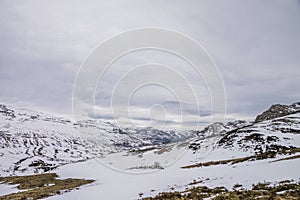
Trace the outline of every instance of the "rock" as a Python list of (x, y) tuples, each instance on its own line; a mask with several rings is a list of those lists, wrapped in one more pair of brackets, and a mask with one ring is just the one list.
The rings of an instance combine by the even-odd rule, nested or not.
[(256, 123), (259, 122), (276, 118), (285, 116), (293, 113), (298, 112), (300, 111), (300, 102), (298, 102), (291, 105), (285, 105), (277, 104), (273, 105), (267, 110), (261, 114), (256, 117), (255, 121)]

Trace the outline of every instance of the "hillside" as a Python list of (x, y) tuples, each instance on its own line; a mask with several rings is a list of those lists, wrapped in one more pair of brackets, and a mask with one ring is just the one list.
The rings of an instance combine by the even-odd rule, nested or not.
[(272, 195), (279, 198), (293, 198), (300, 194), (298, 169), (300, 165), (300, 121), (299, 102), (288, 106), (273, 106), (258, 116), (259, 120), (251, 122), (238, 120), (233, 122), (212, 124), (201, 130), (184, 131), (184, 132), (158, 130), (150, 128), (128, 128), (122, 129), (106, 122), (97, 123), (93, 121), (74, 122), (32, 111), (1, 106), (1, 159), (8, 162), (1, 162), (2, 176), (12, 174), (22, 174), (43, 173), (49, 171), (57, 173), (61, 178), (74, 177), (95, 180), (92, 185), (83, 187), (79, 190), (52, 197), (48, 199), (80, 199), (87, 197), (94, 199), (101, 197), (108, 199), (195, 199), (224, 197), (228, 199), (235, 198), (253, 198), (259, 196), (270, 199)]
[(125, 151), (132, 151), (139, 150), (143, 148), (153, 148), (177, 142), (184, 141), (197, 135), (195, 131), (178, 132), (174, 131), (166, 131), (149, 128), (128, 128), (122, 129), (108, 122), (104, 122), (96, 120), (89, 120), (74, 122), (70, 120), (26, 109), (13, 108), (12, 106), (0, 105), (0, 155), (1, 159), (6, 161), (0, 163), (0, 175), (24, 173), (37, 173), (46, 172), (66, 164), (82, 161), (97, 157), (102, 157), (111, 153)]

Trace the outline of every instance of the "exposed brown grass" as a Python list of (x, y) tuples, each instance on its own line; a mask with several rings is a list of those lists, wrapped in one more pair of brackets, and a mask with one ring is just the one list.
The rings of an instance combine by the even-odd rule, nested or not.
[[(288, 149), (281, 149), (277, 151), (269, 151), (251, 156), (239, 158), (229, 159), (226, 160), (212, 161), (202, 163), (198, 163), (181, 167), (181, 168), (186, 169), (198, 167), (204, 167), (216, 165), (233, 164), (235, 164), (247, 161), (261, 160), (270, 158), (274, 158), (278, 155), (287, 155), (294, 154), (300, 152), (300, 148), (292, 148)], [(288, 158), (287, 158), (284, 160), (293, 159), (299, 158), (298, 154), (297, 156), (292, 156)], [(280, 159), (276, 161), (280, 161), (282, 159)]]
[(162, 153), (170, 152), (173, 148), (173, 146), (168, 146), (161, 148), (158, 150), (153, 152), (159, 155), (164, 154)]
[(231, 159), (216, 161), (211, 161), (202, 163), (192, 164), (194, 165), (189, 165), (181, 167), (181, 168), (185, 169), (199, 167), (205, 167), (215, 165), (216, 165), (233, 164), (246, 161), (256, 157), (253, 156), (248, 156), (250, 157), (245, 157), (241, 158)]
[(294, 155), (296, 156), (291, 156), (280, 159), (278, 159), (270, 162), (277, 162), (287, 160), (291, 160), (300, 158), (300, 155)]
[(94, 182), (93, 180), (75, 179), (70, 178), (62, 180), (57, 178), (57, 174), (53, 173), (49, 173), (45, 174), (34, 175), (24, 176), (18, 176), (4, 177), (0, 177), (0, 182), (10, 184), (14, 184), (12, 185), (18, 184), (17, 189), (28, 190), (21, 192), (0, 196), (0, 200), (17, 200), (30, 199), (34, 200), (43, 198), (59, 194), (66, 192), (79, 187), (83, 185), (88, 184)]
[(161, 193), (154, 197), (147, 197), (142, 200), (189, 200), (194, 199), (200, 200), (206, 198), (217, 200), (234, 200), (247, 199), (245, 200), (260, 199), (264, 200), (267, 199), (277, 200), (286, 199), (295, 199), (293, 200), (299, 199), (300, 193), (300, 183), (294, 183), (285, 181), (275, 186), (270, 186), (269, 183), (259, 183), (253, 186), (252, 190), (246, 190), (242, 188), (233, 190), (234, 191), (229, 191), (223, 187), (217, 187), (212, 189), (204, 186), (199, 187), (195, 187), (181, 192), (176, 191), (172, 192), (165, 192)]

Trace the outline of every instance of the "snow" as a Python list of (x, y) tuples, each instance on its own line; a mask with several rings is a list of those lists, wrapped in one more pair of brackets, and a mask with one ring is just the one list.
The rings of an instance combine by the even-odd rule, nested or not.
[(13, 185), (1, 184), (1, 181), (0, 183), (0, 193), (1, 195), (5, 195), (18, 192), (19, 190), (15, 187), (17, 187), (17, 185)]
[[(154, 171), (150, 173), (146, 171), (145, 173), (134, 173), (117, 171), (104, 165), (97, 159), (93, 159), (85, 162), (67, 165), (55, 171), (63, 178), (74, 177), (97, 180), (94, 184), (83, 187), (79, 190), (64, 194), (60, 196), (55, 196), (48, 198), (49, 200), (64, 199), (80, 199), (84, 198), (95, 199), (138, 199), (141, 192), (144, 197), (154, 195), (161, 191), (171, 191), (172, 187), (178, 190), (183, 190), (188, 186), (186, 185), (194, 180), (204, 180), (200, 185), (205, 185), (209, 187), (224, 186), (231, 190), (235, 183), (242, 184), (244, 188), (249, 188), (255, 183), (267, 181), (276, 182), (293, 179), (298, 181), (300, 177), (298, 171), (300, 164), (300, 160), (294, 160), (271, 163), (267, 160), (247, 162), (234, 165), (222, 165), (189, 169), (180, 169), (188, 162), (196, 156), (190, 152), (186, 152), (183, 156), (172, 165), (162, 170)], [(156, 190), (153, 192), (150, 190)]]
[[(29, 168), (30, 164), (39, 161), (59, 168), (52, 170), (62, 178), (75, 178), (94, 179), (94, 183), (84, 186), (78, 190), (47, 198), (51, 199), (138, 199), (142, 197), (157, 195), (161, 191), (183, 190), (195, 181), (203, 181), (193, 186), (204, 185), (210, 187), (224, 186), (230, 189), (237, 183), (242, 184), (244, 188), (249, 188), (255, 183), (267, 181), (273, 182), (292, 179), (298, 181), (300, 177), (298, 170), (300, 166), (300, 159), (271, 162), (289, 155), (280, 155), (275, 158), (256, 161), (248, 161), (232, 165), (231, 164), (185, 169), (180, 167), (197, 163), (245, 157), (254, 155), (256, 145), (264, 149), (269, 145), (274, 144), (286, 147), (292, 146), (299, 147), (300, 139), (300, 113), (294, 114), (276, 119), (254, 124), (239, 121), (229, 124), (215, 123), (199, 132), (195, 130), (182, 132), (170, 131), (165, 131), (149, 128), (127, 128), (120, 130), (112, 124), (104, 122), (99, 123), (89, 120), (73, 123), (69, 120), (24, 109), (8, 109), (4, 106), (0, 106), (0, 169), (0, 175), (21, 175), (37, 173), (43, 173), (37, 168)], [(0, 195), (18, 191), (15, 186), (0, 184)], [(218, 143), (225, 133), (236, 128), (239, 130), (232, 133), (232, 137), (222, 144)], [(245, 138), (254, 133), (258, 133), (263, 142)], [(192, 151), (187, 148), (193, 142), (197, 146), (197, 150)], [(269, 136), (276, 136), (276, 141), (267, 142)], [(163, 141), (173, 141), (164, 145)], [(241, 129), (240, 125), (247, 126)]]
[(127, 151), (131, 149), (141, 149), (144, 147), (161, 146), (167, 143), (171, 143), (183, 141), (196, 136), (194, 131), (177, 132), (172, 130), (166, 131), (149, 128), (126, 128), (119, 133), (120, 129), (111, 123), (94, 120), (87, 120), (74, 123), (69, 120), (30, 110), (8, 107), (4, 105), (0, 105), (0, 155), (1, 159), (5, 159), (6, 162), (0, 162), (0, 176), (9, 175), (26, 174), (30, 173), (43, 172), (43, 170), (27, 166), (37, 160), (41, 160), (56, 167), (75, 162), (86, 160), (98, 156), (102, 156), (114, 152)]

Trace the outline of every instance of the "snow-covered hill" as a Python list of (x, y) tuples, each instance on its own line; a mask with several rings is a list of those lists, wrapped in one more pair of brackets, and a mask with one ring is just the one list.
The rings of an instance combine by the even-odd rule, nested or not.
[[(80, 199), (87, 196), (91, 199), (105, 198), (112, 199), (141, 199), (145, 197), (154, 197), (158, 194), (157, 199), (191, 199), (182, 197), (189, 194), (193, 191), (194, 199), (201, 199), (200, 197), (196, 198), (196, 194), (207, 195), (209, 190), (205, 187), (213, 188), (220, 187), (224, 187), (228, 190), (235, 191), (240, 187), (241, 191), (252, 188), (253, 184), (259, 184), (257, 183), (276, 185), (286, 182), (292, 182), (297, 183), (300, 179), (299, 173), (300, 159), (300, 136), (299, 132), (300, 128), (300, 113), (292, 112), (294, 113), (258, 122), (244, 122), (240, 121), (226, 124), (218, 123), (210, 125), (198, 133), (213, 133), (206, 137), (199, 137), (183, 147), (188, 149), (177, 161), (161, 170), (158, 170), (152, 173), (145, 173), (138, 175), (128, 173), (129, 172), (144, 172), (148, 170), (143, 167), (137, 167), (153, 164), (154, 156), (159, 163), (159, 155), (157, 155), (156, 150), (152, 150), (138, 154), (119, 153), (110, 155), (104, 159), (121, 163), (124, 159), (131, 161), (122, 163), (118, 167), (123, 167), (123, 171), (127, 173), (121, 173), (106, 167), (94, 159), (86, 162), (64, 166), (56, 171), (60, 176), (65, 177), (77, 176), (81, 178), (93, 178), (100, 184), (84, 188), (78, 191), (66, 194), (49, 198), (50, 200), (63, 199)], [(281, 189), (271, 195), (280, 195), (283, 200), (286, 192), (290, 192), (297, 196), (300, 191), (297, 189), (290, 189), (287, 187), (281, 187)], [(168, 151), (176, 154), (179, 146), (175, 146)], [(210, 199), (217, 197), (215, 192)], [(112, 161), (112, 167), (116, 165)]]
[(0, 174), (15, 174), (21, 172), (31, 173), (34, 172), (45, 172), (65, 164), (82, 161), (86, 160), (90, 158), (99, 157), (110, 153), (123, 151), (136, 150), (143, 148), (157, 147), (162, 145), (180, 142), (196, 136), (196, 132), (192, 131), (179, 132), (173, 131), (166, 131), (149, 128), (128, 128), (122, 129), (108, 122), (104, 122), (93, 120), (78, 121), (74, 123), (70, 120), (65, 119), (26, 109), (13, 108), (12, 106), (0, 105), (0, 154), (1, 160), (5, 160), (5, 162), (0, 162)]
[(52, 197), (49, 199), (81, 199), (85, 197), (92, 199), (137, 199), (156, 195), (160, 192), (168, 192), (179, 191), (186, 195), (190, 188), (204, 186), (213, 187), (225, 187), (230, 190), (236, 185), (241, 185), (246, 189), (257, 183), (268, 181), (272, 183), (288, 180), (299, 181), (300, 177), (298, 171), (300, 164), (300, 104), (296, 103), (289, 106), (281, 105), (272, 106), (264, 112), (253, 123), (239, 120), (233, 122), (212, 124), (201, 130), (186, 131), (182, 132), (157, 130), (150, 128), (120, 128), (107, 122), (97, 122), (92, 120), (82, 121), (74, 123), (65, 119), (59, 118), (28, 110), (11, 108), (6, 106), (0, 106), (0, 136), (1, 175), (5, 174), (41, 172), (51, 170), (66, 178), (70, 177), (87, 178), (96, 180), (95, 184), (85, 187), (80, 190), (59, 196)]

